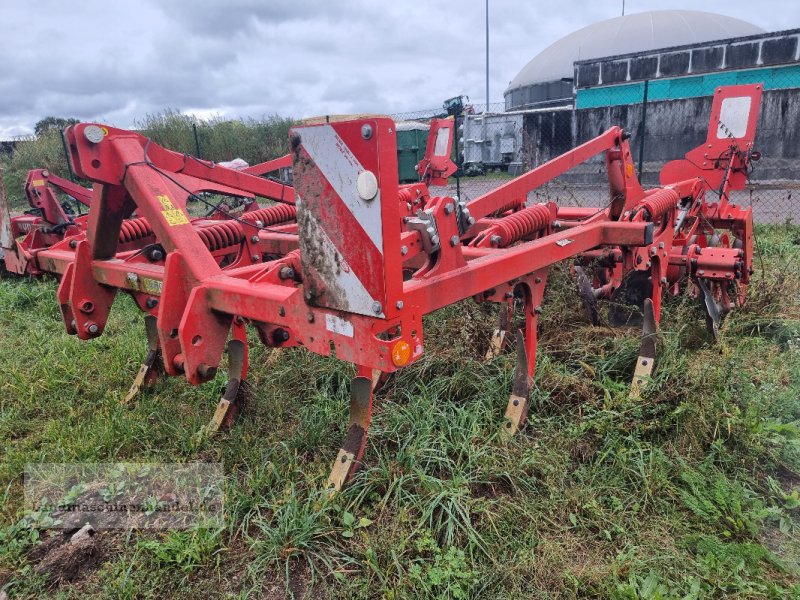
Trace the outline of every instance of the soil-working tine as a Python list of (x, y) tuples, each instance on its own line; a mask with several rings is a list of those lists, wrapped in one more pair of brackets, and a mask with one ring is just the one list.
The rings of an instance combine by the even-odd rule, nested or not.
[(369, 370), (359, 369), (359, 375), (354, 378), (351, 383), (350, 424), (343, 443), (339, 451), (328, 479), (328, 489), (333, 493), (338, 492), (342, 487), (352, 476), (356, 469), (365, 449), (368, 431), (371, 418), (373, 397), (372, 390), (372, 380), (369, 376)]
[(239, 408), (239, 396), (244, 374), (246, 355), (246, 346), (243, 341), (236, 339), (231, 339), (228, 344), (227, 350), (229, 362), (228, 378), (223, 395), (208, 426), (209, 433), (214, 433), (231, 426)]
[(502, 431), (505, 437), (512, 437), (523, 424), (528, 411), (530, 389), (532, 381), (530, 373), (529, 362), (523, 331), (519, 330), (516, 336), (517, 359), (512, 384), (512, 390), (505, 414), (505, 421)]
[(599, 316), (597, 308), (597, 300), (593, 286), (583, 267), (579, 266), (574, 266), (577, 280), (577, 290), (582, 299), (585, 311), (592, 325), (599, 325)]
[(511, 316), (513, 309), (513, 298), (509, 303), (501, 304), (498, 320), (498, 325), (494, 330), (485, 356), (485, 360), (490, 360), (495, 357), (500, 355), (505, 345), (509, 326), (510, 326)]
[(160, 353), (158, 340), (157, 319), (154, 315), (146, 315), (144, 319), (147, 337), (147, 347), (148, 351), (146, 357), (139, 370), (128, 392), (124, 398), (123, 403), (127, 404), (137, 395), (142, 387), (153, 383), (158, 375), (158, 366), (160, 357)]
[(642, 335), (639, 354), (630, 389), (630, 397), (635, 398), (639, 397), (642, 388), (650, 378), (653, 372), (656, 352), (656, 337), (657, 337), (655, 316), (653, 303), (651, 299), (647, 298), (643, 304), (643, 320)]
[(703, 295), (703, 304), (706, 311), (707, 327), (712, 334), (715, 340), (717, 339), (721, 322), (721, 315), (720, 308), (715, 299), (711, 289), (707, 283), (703, 278), (697, 278), (697, 284)]

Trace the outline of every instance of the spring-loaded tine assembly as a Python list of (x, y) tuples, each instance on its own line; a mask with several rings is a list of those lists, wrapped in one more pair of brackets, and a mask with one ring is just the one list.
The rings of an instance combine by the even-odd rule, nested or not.
[(130, 403), (139, 392), (143, 386), (151, 385), (156, 380), (160, 366), (160, 353), (158, 340), (157, 319), (154, 315), (146, 315), (144, 319), (147, 338), (147, 355), (138, 372), (128, 392), (122, 402), (126, 404)]
[(652, 375), (654, 367), (656, 352), (656, 345), (657, 329), (653, 301), (648, 297), (643, 304), (643, 319), (642, 332), (639, 355), (637, 361), (630, 389), (630, 398), (638, 398), (644, 385), (649, 381)]
[[(351, 381), (350, 421), (348, 429), (329, 476), (328, 481), (328, 488), (331, 493), (338, 492), (347, 481), (352, 477), (364, 453), (371, 417), (373, 400), (372, 381), (369, 377), (360, 374)], [(361, 373), (369, 370), (360, 369)]]
[(512, 383), (512, 390), (506, 410), (502, 435), (509, 438), (517, 432), (525, 420), (529, 407), (532, 378), (530, 374), (530, 365), (523, 330), (518, 330), (516, 337), (516, 363)]
[(228, 378), (223, 395), (218, 404), (211, 420), (208, 425), (208, 431), (212, 434), (231, 426), (240, 408), (243, 390), (242, 388), (246, 361), (246, 345), (242, 340), (232, 339), (228, 342), (227, 351), (229, 364), (228, 371)]

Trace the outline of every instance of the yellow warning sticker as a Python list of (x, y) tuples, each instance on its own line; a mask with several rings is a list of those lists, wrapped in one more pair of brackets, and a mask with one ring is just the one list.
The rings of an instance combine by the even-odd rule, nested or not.
[(157, 195), (156, 198), (160, 203), (162, 207), (162, 214), (169, 225), (172, 226), (188, 224), (189, 220), (183, 211), (179, 209), (176, 209), (171, 200), (167, 195)]
[(166, 195), (157, 195), (156, 198), (160, 203), (162, 207), (162, 210), (172, 210), (175, 208), (170, 198)]
[(44, 185), (44, 180), (42, 179), (36, 179), (31, 182), (33, 187), (40, 187)]
[(181, 210), (177, 209), (170, 210), (163, 210), (162, 214), (169, 225), (172, 226), (187, 224), (189, 223), (187, 216)]

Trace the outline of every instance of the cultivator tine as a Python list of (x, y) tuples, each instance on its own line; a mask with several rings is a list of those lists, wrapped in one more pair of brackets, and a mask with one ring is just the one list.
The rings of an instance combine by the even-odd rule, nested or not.
[(592, 325), (599, 325), (599, 316), (597, 308), (597, 299), (595, 295), (594, 288), (582, 266), (575, 266), (575, 271), (577, 278), (577, 284), (578, 292), (582, 299), (586, 313)]
[(225, 391), (208, 426), (208, 431), (212, 434), (231, 426), (240, 407), (240, 400), (239, 395), (242, 388), (246, 357), (246, 343), (237, 339), (231, 339), (228, 344), (227, 350), (229, 361), (228, 379), (225, 387)]
[(532, 379), (530, 375), (529, 362), (523, 331), (519, 330), (516, 337), (517, 358), (512, 385), (512, 390), (505, 414), (505, 423), (502, 431), (504, 436), (510, 438), (517, 432), (524, 422), (528, 411), (530, 390)]
[(147, 336), (147, 347), (148, 351), (146, 357), (139, 370), (128, 392), (123, 400), (123, 404), (128, 404), (138, 394), (142, 387), (151, 383), (157, 378), (160, 355), (158, 340), (157, 320), (155, 316), (151, 315), (146, 315), (144, 319)]
[(630, 389), (630, 397), (635, 398), (639, 397), (642, 388), (650, 378), (652, 374), (654, 366), (656, 349), (656, 326), (655, 313), (652, 300), (648, 298), (644, 300), (643, 309), (643, 319), (642, 336), (639, 354)]
[(501, 305), (499, 313), (498, 324), (493, 333), (485, 356), (485, 360), (489, 360), (500, 355), (506, 343), (507, 334), (513, 309), (513, 299), (509, 304)]
[(328, 479), (328, 489), (333, 493), (338, 492), (346, 482), (350, 479), (363, 455), (372, 411), (372, 381), (370, 377), (359, 375), (351, 381), (350, 424), (343, 443), (339, 451)]
[(707, 327), (709, 331), (713, 336), (715, 340), (717, 339), (721, 322), (721, 312), (710, 288), (704, 279), (698, 277), (697, 284), (703, 295), (703, 302), (706, 312)]

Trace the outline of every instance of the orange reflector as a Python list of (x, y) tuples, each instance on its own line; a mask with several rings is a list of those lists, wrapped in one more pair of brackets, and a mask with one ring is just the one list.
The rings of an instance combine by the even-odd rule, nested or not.
[(394, 365), (399, 366), (403, 366), (407, 364), (411, 356), (411, 347), (405, 340), (400, 340), (394, 344), (391, 355)]
[(626, 173), (628, 177), (629, 177), (633, 176), (634, 172), (634, 168), (632, 164), (629, 162), (626, 166)]

